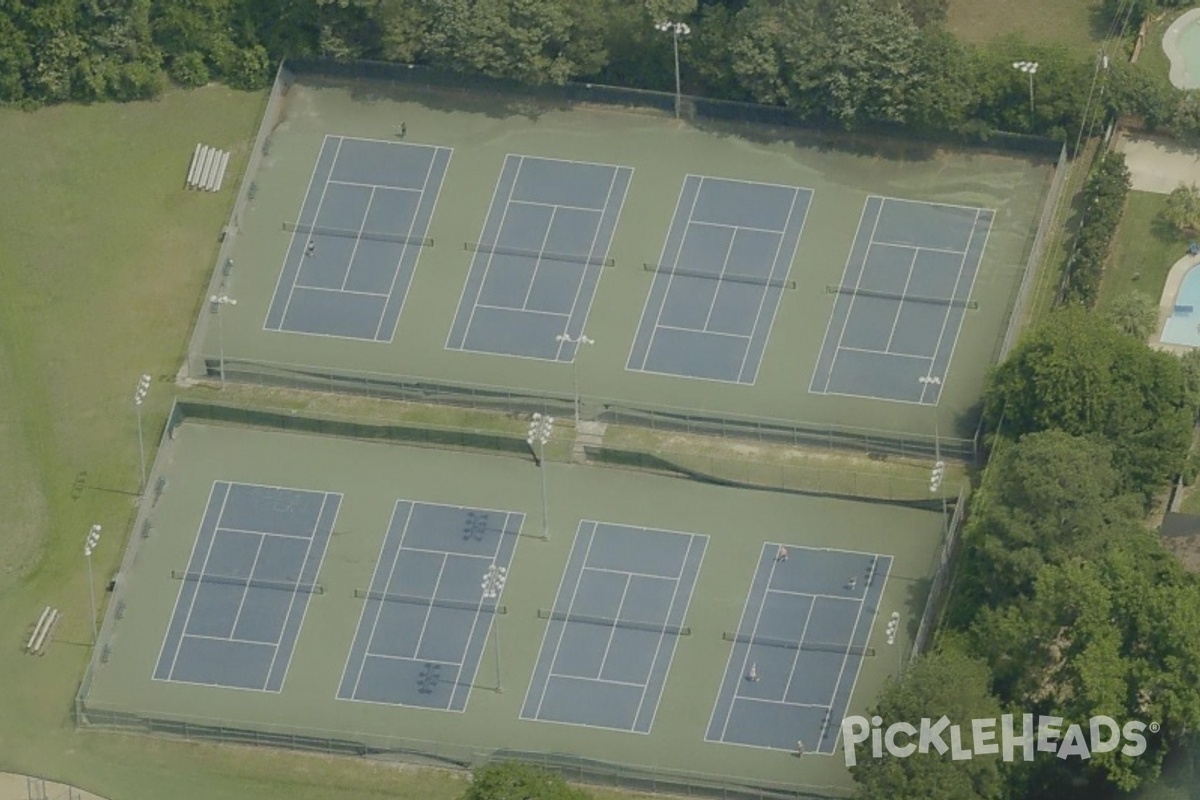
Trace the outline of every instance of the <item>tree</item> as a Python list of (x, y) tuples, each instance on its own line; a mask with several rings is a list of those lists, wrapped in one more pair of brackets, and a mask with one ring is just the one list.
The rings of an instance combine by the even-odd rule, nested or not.
[(899, 122), (904, 120), (908, 110), (909, 96), (916, 81), (916, 62), (919, 31), (906, 10), (900, 4), (878, 8), (868, 0), (845, 0), (835, 11), (829, 31), (831, 63), (824, 80), (828, 114), (848, 127), (857, 122), (878, 121)]
[(1159, 723), (1161, 730), (1147, 736), (1148, 750), (1136, 758), (1121, 755), (1119, 751), (1095, 752), (1086, 760), (1042, 759), (1027, 767), (1026, 781), (1039, 787), (1038, 796), (1069, 797), (1075, 783), (1090, 786), (1088, 796), (1095, 796), (1096, 780), (1128, 791), (1157, 776), (1164, 755), (1200, 722), (1200, 586), (1162, 549), (1154, 534), (1131, 522), (1093, 552), (1042, 568), (1031, 595), (998, 609), (984, 609), (973, 628), (973, 650), (993, 665), (996, 691), (1004, 701), (1029, 713), (1059, 716), (1069, 723), (1086, 724), (1092, 717), (1104, 715), (1122, 723), (1133, 720)]
[(558, 775), (529, 765), (512, 762), (506, 762), (489, 765), (474, 771), (470, 784), (460, 800), (589, 800), (590, 795), (581, 789), (569, 785)]
[[(884, 730), (892, 723), (903, 721), (918, 727), (922, 718), (938, 719), (944, 715), (969, 731), (972, 719), (999, 719), (1002, 712), (999, 700), (988, 691), (992, 674), (985, 663), (956, 651), (936, 650), (924, 656), (912, 666), (901, 682), (886, 685), (868, 716), (880, 715)], [(896, 800), (900, 798), (920, 798), (924, 800), (998, 800), (1004, 796), (1004, 783), (999, 758), (978, 755), (967, 761), (954, 761), (933, 751), (926, 754), (917, 753), (902, 759), (886, 754), (878, 759), (871, 756), (868, 743), (857, 747), (858, 760), (851, 773), (857, 785), (856, 800)]]
[(992, 456), (982, 488), (973, 500), (971, 518), (964, 536), (964, 556), (952, 611), (959, 625), (967, 624), (981, 606), (999, 606), (1029, 594), (1044, 565), (1062, 562), (1090, 552), (1111, 533), (1114, 524), (1124, 524), (1140, 516), (1138, 505), (1120, 493), (1120, 477), (1112, 465), (1112, 449), (1106, 444), (1055, 430), (1027, 434), (1017, 442), (1003, 446)]
[(1189, 184), (1180, 183), (1168, 196), (1162, 215), (1165, 220), (1185, 234), (1194, 234), (1200, 230), (1200, 187), (1193, 183)]
[(1158, 315), (1158, 307), (1156, 301), (1148, 293), (1137, 291), (1130, 292), (1116, 296), (1103, 314), (1118, 331), (1139, 341), (1147, 341), (1154, 332), (1157, 325)]
[(1111, 445), (1122, 490), (1140, 493), (1146, 501), (1181, 468), (1190, 445), (1194, 401), (1178, 359), (1120, 333), (1106, 320), (1074, 306), (1058, 310), (1028, 336), (991, 375), (984, 396), (985, 425), (1010, 441), (1032, 432), (1055, 429)]

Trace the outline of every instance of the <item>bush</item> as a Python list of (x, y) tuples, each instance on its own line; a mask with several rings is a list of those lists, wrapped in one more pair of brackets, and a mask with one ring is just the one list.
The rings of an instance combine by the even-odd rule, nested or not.
[(1084, 209), (1082, 221), (1076, 237), (1075, 248), (1067, 265), (1066, 286), (1063, 301), (1078, 303), (1089, 308), (1093, 307), (1097, 298), (1104, 266), (1109, 254), (1112, 241), (1119, 223), (1130, 186), (1130, 176), (1123, 154), (1111, 153), (1103, 156), (1090, 175), (1084, 188), (1082, 199)]
[(169, 74), (173, 80), (182, 85), (195, 87), (207, 84), (210, 79), (210, 73), (203, 54), (199, 52), (193, 51), (181, 55), (174, 59), (170, 67)]
[(259, 45), (238, 50), (233, 53), (225, 70), (225, 78), (228, 85), (235, 89), (250, 90), (258, 89), (267, 85), (270, 79), (270, 59), (266, 49)]

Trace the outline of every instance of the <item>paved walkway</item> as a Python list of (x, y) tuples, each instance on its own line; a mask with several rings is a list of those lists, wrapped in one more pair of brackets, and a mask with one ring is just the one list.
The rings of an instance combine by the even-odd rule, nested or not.
[(12, 773), (0, 772), (0, 800), (105, 800), (96, 795), (70, 786)]

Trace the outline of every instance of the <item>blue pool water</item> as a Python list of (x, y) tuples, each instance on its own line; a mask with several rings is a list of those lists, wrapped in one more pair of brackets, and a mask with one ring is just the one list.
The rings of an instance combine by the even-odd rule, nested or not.
[(1162, 45), (1171, 63), (1170, 72), (1170, 80), (1176, 87), (1186, 90), (1200, 88), (1200, 9), (1194, 9), (1186, 12), (1173, 22), (1164, 35)]
[(1175, 301), (1175, 310), (1165, 324), (1161, 339), (1163, 343), (1200, 347), (1200, 268), (1193, 266), (1184, 277)]

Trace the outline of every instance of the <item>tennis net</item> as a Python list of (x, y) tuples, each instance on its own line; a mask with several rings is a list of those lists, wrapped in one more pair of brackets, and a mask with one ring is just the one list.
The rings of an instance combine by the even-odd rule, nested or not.
[(430, 247), (434, 246), (434, 240), (429, 237), (416, 237), (398, 233), (373, 231), (304, 224), (284, 221), (283, 226), (283, 231), (309, 235), (318, 235), (372, 240), (411, 245)]
[[(424, 607), (436, 607), (460, 610), (489, 612), (493, 608), (480, 600), (465, 601), (442, 598), (433, 598), (375, 591), (360, 589), (355, 589), (354, 594), (355, 598), (377, 600), (384, 602), (416, 605)], [(508, 613), (505, 606), (495, 606), (495, 613), (502, 614)]]
[(291, 592), (304, 592), (314, 594), (324, 594), (324, 588), (322, 584), (316, 583), (301, 583), (294, 581), (275, 581), (252, 578), (248, 579), (239, 577), (214, 575), (209, 573), (188, 572), (179, 570), (171, 570), (172, 579), (227, 585), (243, 588), (259, 588)]
[(793, 290), (797, 288), (795, 280), (780, 280), (726, 271), (722, 273), (715, 273), (679, 267), (673, 267), (652, 263), (643, 263), (643, 269), (648, 272), (663, 273), (680, 276), (707, 279), (723, 282), (737, 283), (774, 288)]
[(773, 637), (740, 634), (730, 631), (725, 631), (722, 635), (723, 640), (739, 643), (775, 647), (795, 650), (818, 651), (857, 656), (875, 657), (876, 653), (875, 647), (850, 646), (848, 645), (805, 641), (801, 642)]
[(464, 250), (487, 254), (508, 255), (538, 260), (547, 260), (596, 266), (610, 267), (615, 266), (615, 260), (610, 258), (597, 258), (582, 254), (575, 254), (492, 245), (476, 242), (464, 242)]
[(584, 614), (556, 612), (548, 609), (538, 609), (538, 618), (575, 623), (589, 624), (612, 628), (614, 627), (668, 635), (691, 636), (691, 629), (687, 626), (669, 625), (664, 622), (654, 622), (624, 619), (616, 619)]
[(964, 308), (972, 310), (979, 308), (977, 301), (948, 298), (937, 298), (918, 295), (888, 292), (866, 289), (859, 287), (826, 285), (826, 293), (896, 300), (898, 301)]

